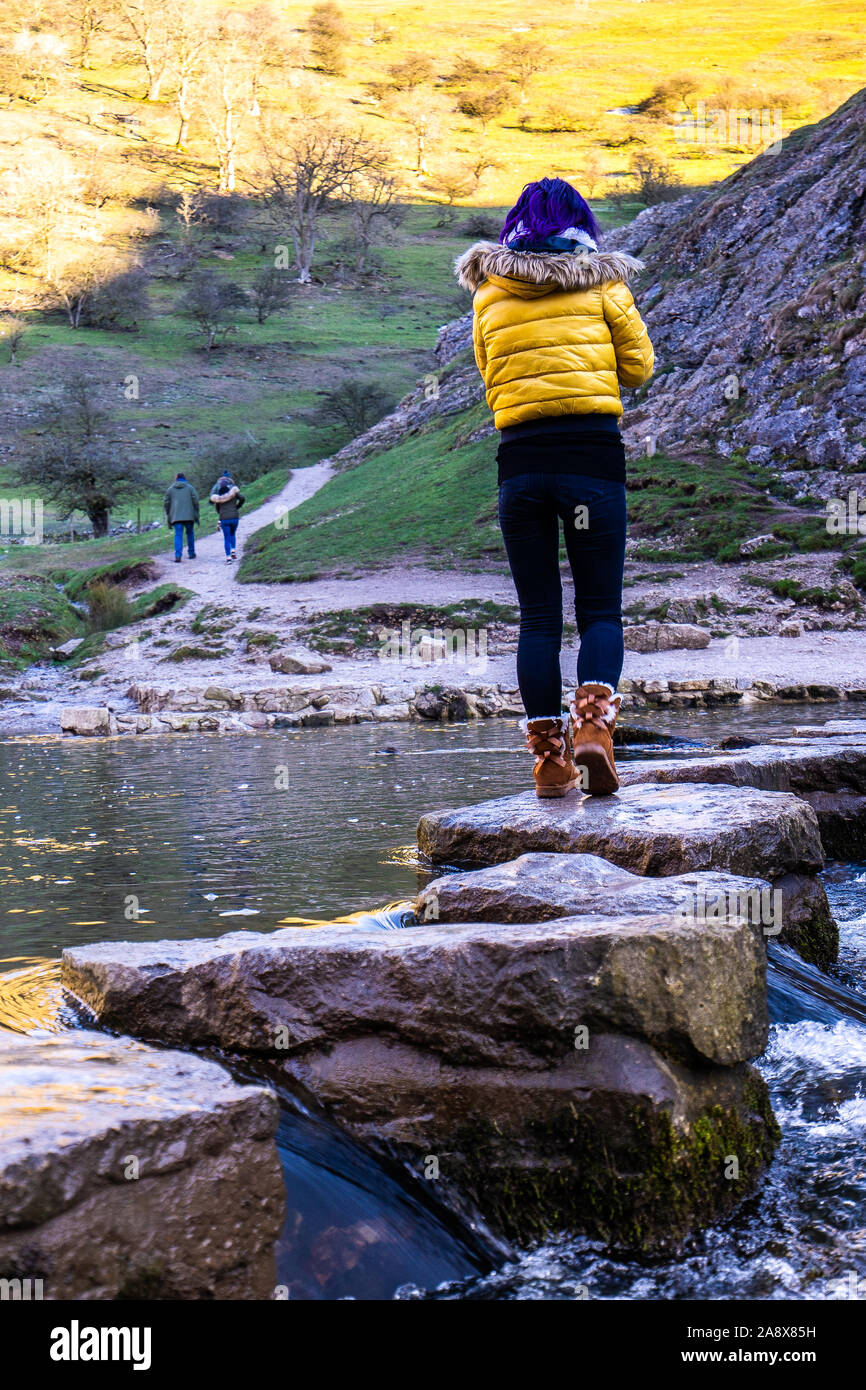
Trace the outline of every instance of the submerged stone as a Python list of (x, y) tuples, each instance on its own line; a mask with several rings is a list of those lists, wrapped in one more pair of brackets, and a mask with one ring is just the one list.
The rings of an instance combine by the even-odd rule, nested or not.
[(592, 1035), (586, 1050), (571, 1049), (544, 1071), (456, 1066), (434, 1054), (377, 1036), (337, 1044), (333, 1049), (296, 1059), (292, 1075), (314, 1093), (352, 1134), (376, 1151), (401, 1159), (417, 1177), (434, 1178), (429, 1187), (472, 1221), (480, 1212), (493, 1230), (522, 1244), (561, 1231), (582, 1232), (614, 1244), (646, 1251), (674, 1246), (697, 1227), (720, 1219), (755, 1187), (780, 1138), (764, 1081), (750, 1066), (690, 1068), (662, 1056), (643, 1039), (601, 1033)]

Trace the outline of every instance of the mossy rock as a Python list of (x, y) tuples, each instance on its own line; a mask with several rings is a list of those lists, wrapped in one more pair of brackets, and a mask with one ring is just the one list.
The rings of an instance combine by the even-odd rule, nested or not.
[(494, 1230), (523, 1246), (562, 1231), (585, 1234), (626, 1250), (644, 1253), (677, 1248), (688, 1234), (729, 1214), (754, 1189), (781, 1136), (762, 1077), (745, 1064), (725, 1073), (719, 1099), (707, 1098), (684, 1123), (647, 1096), (612, 1090), (569, 1099), (565, 1095), (545, 1118), (532, 1117), (518, 1135), (499, 1120), (480, 1116), (460, 1127), (449, 1143), (448, 1180), (460, 1191), (460, 1205), (468, 1198)]

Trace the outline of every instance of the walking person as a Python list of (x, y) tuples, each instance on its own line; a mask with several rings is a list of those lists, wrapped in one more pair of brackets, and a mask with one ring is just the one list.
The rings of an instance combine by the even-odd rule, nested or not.
[(226, 471), (220, 477), (212, 490), (209, 501), (215, 506), (223, 537), (227, 565), (233, 563), (236, 558), (236, 537), (239, 520), (239, 510), (245, 500), (230, 473)]
[(164, 498), (164, 507), (169, 525), (174, 526), (174, 553), (175, 563), (180, 563), (182, 559), (184, 532), (186, 537), (189, 559), (196, 559), (194, 526), (199, 523), (200, 516), (198, 493), (182, 472), (178, 473), (174, 482), (167, 491)]
[[(626, 532), (625, 455), (618, 423), (622, 410), (619, 386), (638, 388), (652, 376), (653, 348), (627, 285), (643, 263), (621, 252), (598, 250), (599, 226), (581, 193), (561, 178), (546, 178), (526, 186), (505, 220), (498, 243), (480, 241), (458, 258), (455, 268), (460, 284), (473, 293), (473, 339), (476, 359), (500, 436), (498, 452), (499, 520), (521, 611), (516, 673), (525, 710), (527, 746), (535, 756), (534, 779), (538, 797), (560, 797), (579, 784), (589, 794), (610, 794), (619, 788), (611, 739), (621, 699), (616, 693), (623, 663), (622, 590)], [(563, 714), (560, 660), (563, 616), (559, 558), (561, 521), (575, 590), (575, 611), (580, 642), (576, 688), (569, 714)]]

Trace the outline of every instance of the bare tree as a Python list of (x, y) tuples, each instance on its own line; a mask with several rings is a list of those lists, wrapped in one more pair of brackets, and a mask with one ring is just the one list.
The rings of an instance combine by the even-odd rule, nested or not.
[(431, 81), (435, 72), (433, 60), (429, 55), (412, 50), (400, 61), (389, 66), (389, 72), (393, 87), (399, 91), (410, 91)]
[(46, 30), (34, 30), (23, 28), (14, 33), (0, 49), (0, 91), (16, 98), (36, 104), (62, 86), (66, 77), (67, 63), (66, 45), (58, 35)]
[(352, 438), (360, 434), (386, 415), (394, 406), (394, 400), (379, 385), (358, 379), (352, 379), (329, 391), (323, 392), (324, 400), (320, 411), (323, 422), (344, 427)]
[(288, 137), (281, 129), (262, 131), (262, 148), (265, 170), (255, 189), (269, 206), (272, 218), (291, 232), (299, 283), (310, 283), (319, 219), (330, 204), (351, 201), (362, 177), (386, 167), (384, 151), (366, 136), (326, 122), (302, 122)]
[(434, 189), (442, 193), (448, 210), (448, 220), (452, 220), (454, 207), (458, 202), (471, 196), (478, 188), (479, 178), (472, 167), (454, 163), (435, 172), (432, 180)]
[(76, 61), (80, 69), (87, 71), (90, 67), (91, 50), (96, 37), (107, 30), (110, 18), (111, 0), (61, 0), (60, 13), (62, 17), (74, 32), (76, 47)]
[(582, 176), (580, 182), (585, 196), (592, 197), (596, 189), (603, 181), (605, 174), (604, 163), (594, 151), (590, 151), (584, 156), (582, 168)]
[(167, 27), (168, 69), (174, 84), (174, 99), (178, 120), (178, 130), (175, 142), (177, 148), (185, 148), (191, 118), (195, 85), (202, 72), (208, 47), (212, 39), (212, 31), (207, 12), (194, 0), (186, 0), (173, 13)]
[(206, 67), (202, 107), (218, 155), (220, 192), (235, 192), (237, 184), (237, 160), (242, 132), (247, 121), (256, 112), (257, 68), (244, 43), (242, 16), (225, 15), (216, 31)]
[(350, 36), (343, 14), (338, 5), (331, 0), (315, 5), (307, 21), (311, 52), (314, 62), (325, 73), (339, 76), (345, 69), (345, 49)]
[(499, 67), (502, 72), (512, 77), (519, 85), (521, 105), (526, 102), (528, 85), (534, 75), (550, 67), (553, 60), (553, 53), (535, 37), (514, 34), (499, 49)]
[(89, 376), (79, 375), (65, 382), (59, 397), (42, 411), (39, 418), (39, 444), (31, 455), (22, 461), (18, 476), (30, 483), (37, 483), (47, 500), (57, 504), (68, 515), (75, 509), (84, 511), (90, 519), (95, 536), (107, 535), (110, 508), (139, 492), (147, 483), (140, 462), (125, 455), (108, 437), (109, 422), (96, 405), (93, 384)]
[(182, 191), (175, 211), (180, 225), (180, 239), (185, 249), (189, 249), (193, 236), (194, 229), (201, 228), (206, 221), (202, 193), (198, 190), (187, 187)]
[(17, 364), (17, 354), (22, 344), (28, 326), (25, 320), (9, 313), (0, 318), (0, 336), (7, 345), (9, 350), (9, 362), (12, 366)]
[(264, 324), (273, 313), (286, 305), (288, 287), (285, 271), (270, 265), (254, 277), (251, 288), (251, 298), (256, 310), (258, 324)]
[(114, 0), (122, 32), (132, 39), (146, 73), (148, 85), (145, 100), (158, 101), (169, 67), (169, 30), (174, 10), (173, 0)]
[(491, 120), (503, 113), (509, 103), (509, 90), (504, 84), (492, 85), (486, 82), (464, 89), (459, 95), (457, 101), (458, 109), (464, 114), (477, 120), (484, 132)]
[(408, 126), (414, 138), (414, 154), (413, 165), (415, 174), (419, 179), (429, 173), (428, 163), (432, 146), (438, 135), (449, 106), (433, 93), (416, 90), (394, 95), (387, 103), (388, 114)]
[(358, 177), (351, 192), (351, 208), (356, 250), (356, 270), (361, 274), (367, 270), (376, 227), (380, 221), (387, 221), (389, 214), (394, 210), (398, 188), (398, 180), (383, 167), (376, 167), (365, 171)]
[(6, 209), (19, 215), (26, 226), (26, 236), (18, 254), (18, 263), (44, 282), (52, 281), (66, 253), (72, 227), (87, 216), (87, 210), (82, 200), (83, 181), (72, 160), (59, 152), (33, 153), (21, 157), (6, 183)]
[(103, 253), (100, 248), (93, 248), (89, 253), (78, 258), (69, 260), (53, 273), (48, 283), (52, 295), (65, 311), (70, 327), (74, 329), (81, 327), (86, 308), (98, 288), (109, 275), (117, 272), (117, 268), (106, 268)]
[(229, 335), (237, 331), (236, 311), (244, 301), (244, 295), (238, 286), (211, 271), (201, 270), (191, 277), (189, 286), (181, 300), (181, 308), (194, 322), (207, 350), (212, 350), (219, 341), (225, 342)]

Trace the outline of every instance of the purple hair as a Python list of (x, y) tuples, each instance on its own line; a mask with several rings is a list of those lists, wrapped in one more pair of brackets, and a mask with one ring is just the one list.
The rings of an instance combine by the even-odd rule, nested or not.
[(500, 243), (504, 243), (522, 220), (527, 240), (541, 241), (573, 226), (586, 232), (597, 242), (600, 234), (600, 228), (587, 202), (574, 187), (561, 178), (543, 178), (542, 180), (526, 184), (518, 200), (507, 216), (499, 238)]

